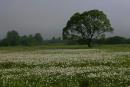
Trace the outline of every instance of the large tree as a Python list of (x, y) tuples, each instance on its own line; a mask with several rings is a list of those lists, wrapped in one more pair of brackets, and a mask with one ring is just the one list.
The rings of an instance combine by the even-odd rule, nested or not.
[(89, 10), (91, 11), (86, 11), (81, 14), (79, 13), (75, 13), (70, 19), (67, 23), (64, 29), (63, 30), (63, 39), (76, 40), (80, 39), (87, 40), (88, 46), (88, 47), (92, 47), (92, 40), (96, 38), (98, 38), (103, 35), (107, 32), (112, 32), (113, 30), (113, 29), (108, 18), (107, 19), (106, 13), (105, 15), (102, 11), (96, 10)]

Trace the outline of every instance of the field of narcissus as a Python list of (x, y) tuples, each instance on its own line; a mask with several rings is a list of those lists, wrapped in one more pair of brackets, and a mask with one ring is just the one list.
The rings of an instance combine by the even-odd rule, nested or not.
[(26, 51), (12, 52), (0, 51), (0, 87), (128, 87), (130, 84), (130, 52), (124, 52), (108, 51), (101, 49), (45, 49), (43, 50)]

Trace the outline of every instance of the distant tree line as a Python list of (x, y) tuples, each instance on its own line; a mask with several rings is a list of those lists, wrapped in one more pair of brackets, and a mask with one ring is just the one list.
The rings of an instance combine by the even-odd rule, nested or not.
[(101, 39), (97, 41), (98, 43), (107, 44), (130, 44), (130, 38), (127, 38), (119, 36), (112, 36), (114, 37), (109, 37), (105, 39), (106, 38), (102, 39)]
[(18, 32), (14, 30), (7, 32), (6, 37), (0, 41), (0, 46), (16, 46), (20, 45), (25, 46), (40, 45), (42, 44), (43, 40), (43, 39), (40, 33), (36, 33), (35, 35), (31, 35), (25, 36), (27, 35), (21, 36), (20, 36)]
[[(31, 35), (26, 35), (20, 36), (18, 32), (14, 30), (10, 31), (8, 31), (5, 38), (1, 40), (0, 41), (0, 46), (29, 46), (42, 45), (59, 44), (74, 45), (86, 45), (88, 44), (88, 40), (84, 39), (72, 40), (74, 39), (66, 40), (62, 40), (62, 38), (60, 37), (53, 37), (49, 40), (43, 40), (43, 38), (41, 34), (39, 33), (33, 34), (35, 35), (29, 34)], [(130, 39), (124, 37), (118, 36), (116, 36), (105, 38), (105, 36), (100, 37), (102, 38), (97, 39), (93, 39), (93, 41), (92, 45), (101, 44), (130, 44)]]
[(59, 38), (54, 37), (53, 36), (51, 40), (43, 40), (42, 35), (39, 33), (34, 34), (36, 35), (28, 35), (20, 36), (18, 32), (14, 30), (7, 32), (6, 37), (0, 41), (0, 46), (20, 46), (18, 45), (27, 46), (41, 45), (46, 44), (72, 44), (70, 45), (79, 44), (85, 44), (89, 46), (87, 47), (91, 47), (96, 44), (130, 44), (130, 39), (125, 38), (120, 36), (117, 36), (105, 38), (106, 33), (110, 33), (114, 31), (114, 30), (110, 22), (110, 21), (107, 16), (103, 11), (95, 10), (89, 10), (91, 11), (86, 11), (82, 13), (80, 13), (78, 12), (72, 15), (66, 24), (66, 25), (63, 29), (62, 34), (62, 38), (58, 37)]
[[(100, 44), (98, 45), (103, 44), (130, 44), (130, 39), (128, 38), (123, 37), (119, 36), (115, 36), (111, 37), (103, 38), (98, 39), (94, 39), (92, 45), (93, 45)], [(80, 40), (69, 40), (65, 41), (68, 42), (66, 43), (71, 45), (74, 44), (79, 44), (84, 45), (88, 43), (88, 41), (83, 39), (78, 39)]]

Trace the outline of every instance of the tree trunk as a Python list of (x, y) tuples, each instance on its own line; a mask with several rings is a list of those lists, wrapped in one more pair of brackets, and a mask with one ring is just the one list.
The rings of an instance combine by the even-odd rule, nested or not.
[(92, 39), (88, 39), (88, 47), (91, 48), (92, 46)]

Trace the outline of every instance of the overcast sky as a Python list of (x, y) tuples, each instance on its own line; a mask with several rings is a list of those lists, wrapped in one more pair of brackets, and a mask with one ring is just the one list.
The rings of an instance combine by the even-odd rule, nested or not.
[(63, 28), (70, 17), (76, 12), (81, 12), (90, 10), (94, 9), (98, 9), (104, 11), (104, 13), (106, 13), (110, 20), (112, 25), (115, 30), (113, 34), (114, 35), (118, 35), (128, 37), (130, 37), (130, 0), (0, 0), (0, 38), (3, 38), (8, 30), (16, 30), (21, 34), (19, 35), (28, 34), (33, 34), (39, 32), (42, 34), (45, 39), (51, 38), (53, 36), (57, 36), (55, 37), (61, 36), (62, 32), (62, 28)]

